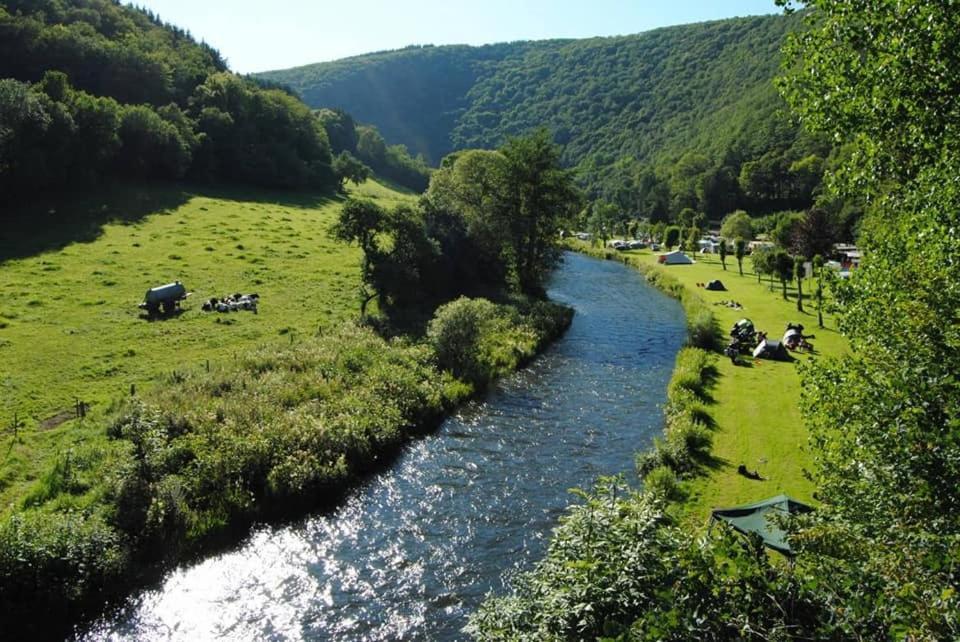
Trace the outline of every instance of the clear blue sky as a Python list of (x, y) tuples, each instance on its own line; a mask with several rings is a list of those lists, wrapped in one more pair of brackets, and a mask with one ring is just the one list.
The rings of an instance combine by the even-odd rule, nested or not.
[(632, 34), (660, 27), (737, 16), (766, 14), (778, 11), (773, 0), (478, 0), (470, 2), (459, 0), (137, 0), (133, 3), (151, 9), (167, 22), (178, 25), (221, 51), (234, 71), (245, 73), (290, 67), (415, 44), (482, 44), (505, 41)]

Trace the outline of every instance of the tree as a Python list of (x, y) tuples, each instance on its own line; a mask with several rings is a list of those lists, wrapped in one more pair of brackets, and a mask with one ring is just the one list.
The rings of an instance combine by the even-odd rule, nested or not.
[(815, 297), (817, 302), (818, 326), (823, 329), (823, 274), (824, 261), (822, 256), (818, 254), (814, 256), (812, 262), (817, 282), (817, 288), (815, 293)]
[(805, 271), (804, 262), (803, 257), (795, 257), (793, 269), (797, 284), (797, 309), (799, 312), (803, 312), (803, 298), (802, 283)]
[(727, 242), (725, 238), (721, 238), (720, 242), (718, 247), (720, 260), (724, 271), (726, 271), (726, 261), (728, 250), (727, 246)]
[(951, 56), (943, 55), (957, 40), (956, 12), (941, 3), (818, 0), (810, 3), (808, 27), (790, 38), (781, 87), (786, 99), (807, 125), (857, 149), (829, 186), (835, 198), (853, 195), (869, 204), (859, 243), (865, 250), (864, 262), (851, 280), (834, 288), (839, 329), (850, 339), (851, 353), (842, 362), (827, 360), (805, 371), (802, 407), (815, 447), (814, 476), (824, 505), (804, 532), (808, 574), (821, 582), (822, 602), (834, 604), (835, 626), (849, 638), (876, 635), (906, 639), (956, 639), (960, 631), (960, 611), (957, 607), (955, 554), (960, 536), (960, 423), (960, 364), (956, 336), (956, 310), (960, 309), (960, 266), (954, 258), (960, 239), (960, 190), (957, 185), (960, 77)]
[(746, 253), (746, 241), (742, 238), (738, 238), (735, 242), (735, 255), (738, 265), (739, 274), (742, 276), (743, 275), (742, 264), (743, 259)]
[(618, 221), (618, 208), (614, 205), (610, 203), (602, 201), (597, 201), (590, 205), (590, 214), (587, 222), (588, 230), (595, 239), (601, 239), (603, 248), (607, 246), (607, 241), (610, 237)]
[(375, 267), (381, 251), (377, 238), (378, 234), (384, 230), (387, 218), (386, 212), (374, 202), (368, 200), (348, 199), (342, 207), (337, 221), (331, 229), (330, 234), (334, 239), (350, 243), (356, 242), (363, 253), (361, 263), (360, 318), (363, 322), (366, 318), (366, 309), (370, 301), (377, 296)]
[(679, 245), (681, 241), (682, 229), (678, 226), (665, 226), (663, 237), (664, 235), (664, 242), (663, 242), (665, 249), (669, 250)]
[(794, 259), (784, 250), (779, 248), (773, 252), (772, 258), (773, 272), (781, 282), (782, 286), (782, 298), (787, 301), (787, 283), (793, 279), (794, 273)]
[(732, 240), (741, 239), (748, 241), (753, 240), (753, 226), (752, 221), (748, 214), (742, 210), (738, 210), (724, 217), (721, 226), (721, 237)]
[(505, 205), (510, 213), (509, 226), (515, 270), (520, 290), (527, 293), (541, 293), (544, 279), (559, 257), (558, 240), (562, 222), (572, 218), (579, 208), (580, 196), (574, 185), (571, 173), (561, 167), (559, 148), (554, 145), (546, 129), (541, 129), (528, 136), (509, 139), (501, 150), (505, 160), (507, 193)]
[(828, 255), (833, 251), (833, 246), (837, 239), (836, 226), (832, 218), (826, 210), (818, 207), (813, 207), (806, 211), (801, 219), (794, 224), (792, 230), (792, 241), (790, 248), (794, 254), (809, 260), (815, 255)]
[(333, 170), (338, 182), (338, 191), (344, 191), (344, 186), (347, 179), (358, 186), (372, 176), (372, 170), (347, 151), (345, 150), (340, 152), (333, 162)]
[(349, 114), (340, 109), (321, 109), (316, 112), (317, 117), (325, 129), (333, 154), (339, 154), (344, 151), (355, 153), (357, 148), (358, 138), (355, 122)]
[(766, 275), (772, 275), (774, 270), (772, 259), (773, 253), (769, 245), (755, 249), (751, 254), (751, 262), (758, 279), (758, 285), (761, 281), (761, 276)]
[(676, 224), (683, 228), (688, 228), (692, 226), (697, 215), (697, 212), (693, 209), (688, 207), (682, 209), (678, 214), (676, 218)]

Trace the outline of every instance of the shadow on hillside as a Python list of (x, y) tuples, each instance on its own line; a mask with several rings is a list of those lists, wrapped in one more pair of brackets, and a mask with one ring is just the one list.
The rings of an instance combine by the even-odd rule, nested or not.
[(260, 189), (240, 186), (211, 186), (157, 182), (153, 183), (121, 183), (99, 186), (90, 190), (71, 192), (60, 192), (12, 205), (0, 220), (0, 265), (8, 261), (31, 257), (47, 252), (60, 250), (74, 243), (88, 243), (98, 240), (108, 224), (134, 224), (150, 215), (170, 213), (197, 196), (237, 202), (246, 202), (309, 209), (340, 201), (343, 197), (317, 193)]
[(178, 186), (160, 185), (135, 186), (126, 185), (101, 187), (94, 191), (62, 193), (47, 195), (14, 206), (4, 217), (0, 232), (0, 263), (62, 249), (70, 244), (93, 242), (102, 235), (104, 226), (110, 223), (132, 224), (151, 214), (168, 212), (185, 203), (191, 197)]

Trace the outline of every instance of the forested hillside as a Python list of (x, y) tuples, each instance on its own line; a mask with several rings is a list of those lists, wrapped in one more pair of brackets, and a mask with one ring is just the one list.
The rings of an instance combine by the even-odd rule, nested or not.
[[(108, 178), (189, 179), (202, 182), (225, 181), (270, 187), (332, 190), (340, 179), (323, 123), (296, 97), (270, 83), (232, 74), (217, 51), (151, 13), (111, 0), (0, 0), (0, 190), (11, 196), (30, 199), (38, 190), (87, 187)], [(375, 170), (393, 170), (393, 180), (417, 189), (426, 187), (427, 170), (398, 148), (389, 155), (370, 156)]]
[(801, 24), (796, 16), (770, 16), (735, 19), (661, 29), (633, 36), (469, 46), (413, 47), (263, 74), (263, 78), (288, 85), (313, 107), (343, 108), (360, 121), (375, 124), (387, 138), (401, 142), (435, 163), (452, 149), (496, 147), (508, 136), (546, 125), (564, 147), (563, 162), (577, 170), (590, 195), (612, 201), (631, 213), (663, 220), (689, 207), (716, 219), (740, 206), (759, 214), (810, 206), (832, 146), (805, 134), (782, 112), (783, 104), (772, 84), (785, 35)]

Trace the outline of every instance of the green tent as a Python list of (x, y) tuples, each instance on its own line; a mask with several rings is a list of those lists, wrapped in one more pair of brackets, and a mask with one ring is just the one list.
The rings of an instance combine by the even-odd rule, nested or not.
[(788, 556), (794, 555), (786, 540), (786, 533), (769, 518), (775, 515), (790, 515), (811, 512), (814, 508), (784, 495), (779, 495), (755, 503), (729, 508), (716, 509), (712, 511), (711, 521), (720, 520), (729, 524), (740, 533), (754, 533), (760, 536), (765, 546)]

